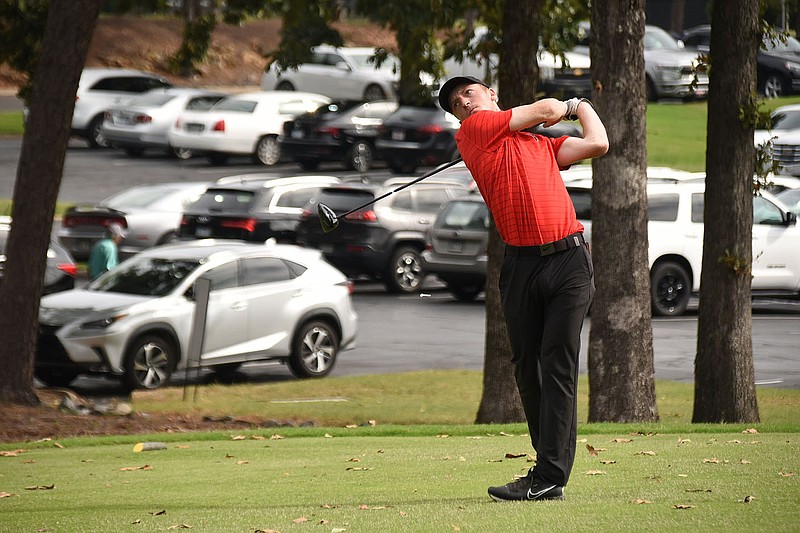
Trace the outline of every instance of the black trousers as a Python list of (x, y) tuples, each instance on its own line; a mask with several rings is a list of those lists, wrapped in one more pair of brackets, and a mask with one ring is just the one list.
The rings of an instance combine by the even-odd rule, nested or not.
[(563, 486), (567, 484), (575, 458), (577, 427), (577, 384), (581, 329), (594, 293), (593, 268), (587, 244), (543, 256), (511, 255), (507, 251), (502, 267), (499, 284), (509, 339), (512, 348), (516, 382), (526, 417), (532, 444), (537, 456), (533, 474), (535, 478)]

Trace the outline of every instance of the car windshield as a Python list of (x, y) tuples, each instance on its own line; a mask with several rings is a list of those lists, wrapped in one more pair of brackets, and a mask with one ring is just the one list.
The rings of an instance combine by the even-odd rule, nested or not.
[(772, 129), (787, 130), (800, 128), (800, 109), (793, 111), (781, 111), (779, 110), (774, 113), (771, 118)]
[(667, 32), (658, 28), (649, 28), (645, 31), (644, 40), (644, 50), (681, 50), (680, 46), (675, 39), (670, 36)]
[(790, 36), (786, 36), (785, 42), (780, 38), (774, 38), (766, 37), (764, 38), (762, 48), (767, 51), (782, 52), (791, 52), (800, 54), (800, 41)]
[(349, 210), (368, 202), (374, 198), (374, 194), (370, 191), (355, 189), (326, 189), (320, 195), (318, 199), (319, 203), (323, 203), (337, 212)]
[(255, 194), (251, 191), (216, 189), (207, 191), (190, 207), (193, 209), (207, 210), (213, 212), (225, 212), (247, 210), (254, 198)]
[(170, 293), (196, 269), (200, 263), (196, 260), (168, 259), (138, 256), (124, 262), (87, 286), (88, 290), (103, 292), (108, 292), (147, 296), (163, 296)]
[(447, 205), (437, 220), (437, 226), (444, 229), (461, 229), (484, 230), (488, 229), (489, 225), (489, 219), (488, 210), (485, 204), (479, 202), (465, 201), (454, 201)]
[(775, 195), (784, 203), (785, 203), (790, 210), (796, 213), (800, 212), (800, 189), (787, 189)]
[(226, 98), (219, 101), (212, 109), (214, 111), (227, 111), (247, 113), (253, 113), (258, 102), (249, 100), (245, 100), (230, 98)]
[(140, 208), (151, 207), (158, 202), (171, 195), (180, 189), (165, 187), (139, 187), (126, 190), (103, 201), (102, 205), (115, 209), (121, 209)]

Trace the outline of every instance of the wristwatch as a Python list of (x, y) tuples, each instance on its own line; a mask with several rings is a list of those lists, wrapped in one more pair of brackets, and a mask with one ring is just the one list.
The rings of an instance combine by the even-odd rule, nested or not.
[(586, 98), (579, 98), (575, 97), (568, 100), (563, 101), (567, 106), (567, 110), (563, 118), (567, 120), (571, 120), (573, 121), (578, 119), (577, 114), (577, 109), (581, 102), (585, 102), (593, 107), (592, 103)]

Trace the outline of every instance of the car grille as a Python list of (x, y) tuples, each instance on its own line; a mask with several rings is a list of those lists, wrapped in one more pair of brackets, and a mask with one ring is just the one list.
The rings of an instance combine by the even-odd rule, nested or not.
[(800, 164), (800, 145), (774, 144), (773, 147), (773, 159), (783, 166), (794, 165)]

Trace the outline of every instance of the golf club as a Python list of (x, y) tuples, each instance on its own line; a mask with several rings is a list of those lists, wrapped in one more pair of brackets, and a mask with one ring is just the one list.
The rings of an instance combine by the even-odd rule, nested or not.
[(366, 203), (341, 214), (337, 215), (331, 208), (323, 203), (318, 204), (318, 212), (322, 229), (326, 234), (332, 231), (339, 225), (339, 219), (356, 212), (376, 202), (413, 185), (462, 161), (461, 157), (454, 160), (443, 164), (417, 178)]

